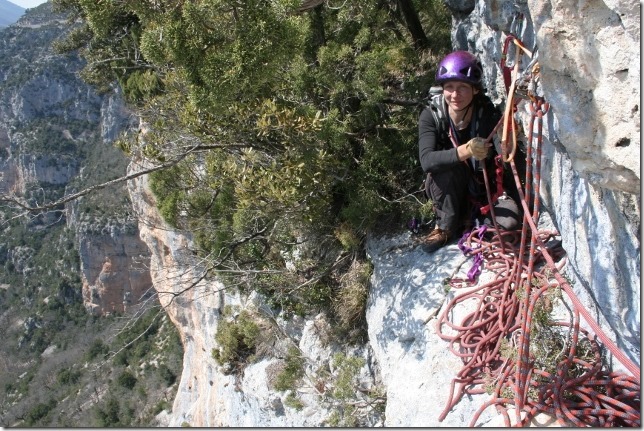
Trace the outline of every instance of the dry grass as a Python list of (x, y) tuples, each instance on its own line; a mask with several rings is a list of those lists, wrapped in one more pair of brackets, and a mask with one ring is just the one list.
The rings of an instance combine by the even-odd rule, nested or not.
[(358, 260), (354, 260), (350, 268), (342, 277), (340, 281), (340, 290), (334, 301), (333, 305), (335, 313), (343, 327), (349, 329), (360, 325), (364, 319), (366, 305), (368, 294), (368, 285), (372, 270), (370, 263)]

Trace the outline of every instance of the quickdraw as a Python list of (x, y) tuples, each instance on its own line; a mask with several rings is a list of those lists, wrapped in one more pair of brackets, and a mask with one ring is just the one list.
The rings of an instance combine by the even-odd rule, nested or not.
[[(479, 259), (467, 275), (475, 279), (484, 263), (494, 277), (492, 281), (473, 287), (467, 282), (468, 289), (452, 299), (439, 315), (436, 325), (438, 335), (449, 343), (449, 350), (462, 359), (464, 366), (452, 381), (448, 402), (439, 420), (443, 420), (464, 394), (479, 394), (491, 391), (491, 399), (476, 412), (470, 423), (473, 428), (486, 408), (494, 406), (507, 425), (525, 426), (540, 412), (554, 416), (561, 426), (640, 426), (640, 370), (613, 342), (585, 308), (561, 273), (566, 263), (565, 252), (560, 249), (559, 232), (539, 230), (540, 180), (543, 117), (549, 112), (549, 104), (533, 90), (528, 93), (530, 103), (530, 128), (526, 134), (532, 139), (527, 146), (525, 188), (521, 185), (512, 150), (507, 147), (508, 135), (512, 134), (512, 144), (516, 150), (516, 126), (513, 119), (514, 97), (510, 92), (503, 120), (506, 145), (502, 152), (502, 159), (510, 164), (524, 213), (523, 225), (520, 231), (503, 231), (497, 228), (493, 207), (489, 207), (494, 227), (482, 226), (465, 235), (458, 244), (462, 251)], [(573, 304), (568, 321), (551, 321), (548, 328), (554, 333), (561, 331), (560, 352), (551, 368), (539, 366), (530, 342), (536, 342), (534, 335), (535, 316), (545, 297), (558, 288)], [(479, 307), (458, 324), (450, 322), (453, 306), (473, 298), (478, 300)], [(601, 350), (603, 344), (630, 374), (606, 371), (603, 364)], [(509, 92), (517, 89), (519, 54), (513, 67), (513, 80), (505, 84)], [(502, 69), (506, 69), (505, 54), (510, 43), (527, 52), (513, 35), (505, 39)], [(579, 325), (582, 318), (594, 333), (587, 332)], [(539, 66), (533, 62), (529, 69), (535, 78)], [(455, 288), (464, 288), (454, 277), (450, 283)], [(494, 202), (485, 176), (489, 203)], [(579, 350), (582, 345), (586, 346), (586, 354), (581, 356)], [(510, 407), (514, 407), (514, 419), (510, 415)]]

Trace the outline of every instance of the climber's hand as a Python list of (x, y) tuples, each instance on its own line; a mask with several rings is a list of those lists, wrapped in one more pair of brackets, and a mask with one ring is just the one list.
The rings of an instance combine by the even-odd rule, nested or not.
[(472, 139), (466, 144), (469, 148), (472, 155), (476, 160), (482, 160), (486, 158), (488, 153), (488, 147), (486, 144), (484, 139), (480, 137), (477, 137)]

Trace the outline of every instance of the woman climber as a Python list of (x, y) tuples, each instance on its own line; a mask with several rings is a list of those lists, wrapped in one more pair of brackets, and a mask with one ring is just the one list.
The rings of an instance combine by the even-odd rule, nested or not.
[[(477, 219), (486, 213), (487, 196), (483, 173), (485, 167), (492, 195), (500, 190), (497, 186), (497, 169), (502, 169), (502, 163), (494, 157), (498, 154), (493, 143), (485, 142), (501, 118), (501, 113), (484, 93), (482, 85), (482, 66), (474, 55), (466, 51), (455, 51), (446, 56), (439, 64), (435, 80), (442, 88), (440, 93), (432, 97), (431, 102), (421, 113), (419, 119), (419, 155), (422, 168), (426, 174), (425, 189), (427, 197), (431, 199), (436, 217), (435, 227), (421, 242), (423, 250), (431, 253), (459, 236)], [(513, 229), (520, 218), (515, 201), (502, 194), (501, 199), (495, 208), (497, 222), (503, 229)], [(509, 185), (505, 188), (512, 197), (517, 195), (514, 181), (500, 181)]]

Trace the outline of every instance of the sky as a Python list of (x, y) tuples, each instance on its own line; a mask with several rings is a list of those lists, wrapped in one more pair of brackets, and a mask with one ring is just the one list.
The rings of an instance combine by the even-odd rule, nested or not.
[(33, 8), (41, 4), (46, 2), (48, 0), (7, 0), (10, 1), (10, 2), (26, 9), (29, 8)]

